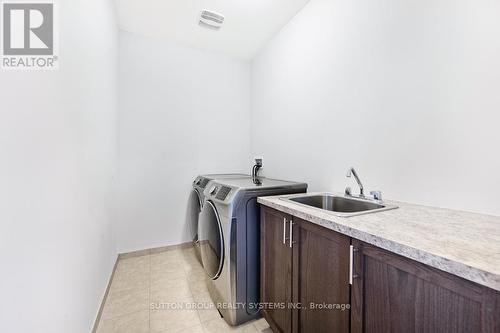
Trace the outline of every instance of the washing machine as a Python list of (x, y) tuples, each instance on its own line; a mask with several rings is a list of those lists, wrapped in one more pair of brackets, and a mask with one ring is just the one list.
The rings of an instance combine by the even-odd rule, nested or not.
[(260, 316), (258, 305), (260, 297), (260, 206), (257, 202), (257, 197), (262, 196), (303, 193), (307, 192), (307, 184), (266, 178), (262, 177), (238, 178), (209, 181), (204, 190), (205, 200), (200, 216), (198, 243), (204, 268), (209, 278), (207, 282), (211, 298), (228, 324), (237, 325)]
[(198, 244), (198, 227), (199, 215), (203, 206), (204, 200), (204, 191), (209, 181), (218, 179), (237, 178), (252, 178), (248, 175), (235, 173), (233, 174), (212, 174), (200, 175), (195, 178), (192, 184), (192, 189), (188, 199), (187, 226), (190, 237), (194, 244), (196, 253), (201, 261)]

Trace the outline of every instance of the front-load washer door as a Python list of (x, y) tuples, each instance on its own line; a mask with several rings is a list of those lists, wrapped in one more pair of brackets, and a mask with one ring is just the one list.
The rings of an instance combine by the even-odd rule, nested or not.
[(206, 201), (200, 214), (199, 233), (199, 243), (201, 250), (201, 255), (204, 268), (211, 279), (217, 279), (221, 273), (224, 259), (224, 242), (220, 218), (215, 206), (211, 201)]
[(201, 210), (202, 206), (202, 202), (200, 193), (195, 189), (193, 189), (189, 197), (188, 206), (188, 226), (191, 239), (194, 243), (198, 241), (198, 225), (199, 217)]

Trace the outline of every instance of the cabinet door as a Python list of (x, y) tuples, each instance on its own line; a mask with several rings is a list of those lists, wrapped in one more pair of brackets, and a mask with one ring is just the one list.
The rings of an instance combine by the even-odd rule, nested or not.
[(353, 244), (357, 250), (354, 255), (354, 272), (357, 276), (353, 281), (351, 318), (352, 332), (465, 332), (499, 332), (500, 311), (499, 306), (499, 293), (453, 275), (364, 243), (353, 240)]
[[(349, 331), (350, 312), (349, 257), (350, 238), (346, 236), (302, 220), (292, 216), (294, 225), (293, 238), (294, 259), (293, 266), (293, 287), (294, 302), (301, 303), (301, 308), (293, 312), (294, 322), (293, 326), (294, 332), (311, 333), (345, 333)], [(312, 302), (315, 307), (310, 307)]]
[[(261, 214), (261, 303), (269, 303), (266, 309), (263, 310), (263, 314), (270, 325), (274, 332), (291, 332), (292, 318), (290, 304), (292, 300), (292, 248), (289, 247), (288, 237), (290, 216), (281, 212), (266, 207), (262, 207)], [(283, 309), (280, 305), (285, 305)]]

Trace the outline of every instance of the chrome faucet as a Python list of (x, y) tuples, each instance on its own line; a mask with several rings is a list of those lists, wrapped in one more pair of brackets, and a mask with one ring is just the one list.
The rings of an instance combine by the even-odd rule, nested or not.
[[(347, 177), (351, 177), (351, 175), (353, 175), (360, 189), (360, 193), (359, 197), (362, 198), (364, 198), (365, 197), (364, 192), (364, 188), (360, 180), (358, 175), (353, 167), (351, 167), (347, 172), (346, 178)], [(345, 192), (347, 196), (348, 195), (351, 195), (351, 189), (348, 187)]]

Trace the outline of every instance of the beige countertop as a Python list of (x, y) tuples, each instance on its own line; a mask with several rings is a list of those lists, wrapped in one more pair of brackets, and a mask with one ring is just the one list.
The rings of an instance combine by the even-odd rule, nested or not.
[(380, 212), (349, 217), (338, 217), (331, 212), (295, 203), (282, 199), (305, 195), (298, 194), (257, 198), (259, 203), (295, 216), (365, 242), (480, 284), (491, 288), (500, 291), (500, 217), (432, 207), (393, 201), (384, 201), (384, 203), (400, 206), (399, 208)]

